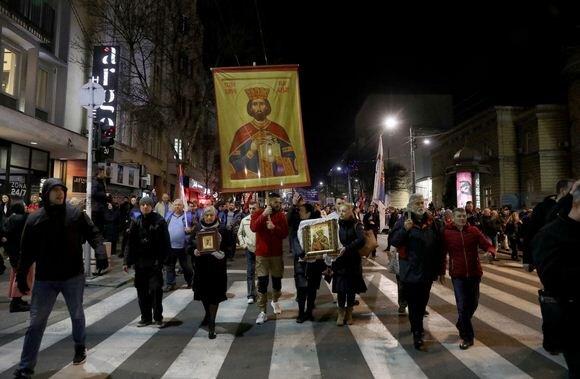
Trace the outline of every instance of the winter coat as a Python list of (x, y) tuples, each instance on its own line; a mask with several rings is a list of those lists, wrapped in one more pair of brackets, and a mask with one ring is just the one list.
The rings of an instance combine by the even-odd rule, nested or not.
[(256, 237), (255, 233), (251, 230), (250, 226), (251, 220), (251, 215), (248, 215), (241, 220), (240, 226), (237, 234), (238, 240), (242, 248), (247, 249), (251, 252), (255, 252), (256, 248)]
[[(363, 220), (364, 228), (367, 230), (373, 230), (374, 233), (377, 234), (380, 227), (380, 221), (379, 214), (376, 210), (375, 212), (368, 212), (364, 215)], [(373, 223), (370, 222), (372, 221)]]
[[(491, 243), (489, 239), (483, 235), (481, 231), (476, 227), (468, 224), (460, 231), (453, 223), (445, 226), (443, 234), (443, 253), (449, 255), (449, 275), (453, 278), (481, 277), (483, 274), (479, 258), (478, 247), (488, 251), (494, 252), (495, 248)], [(442, 267), (441, 275), (445, 274), (445, 266)]]
[[(151, 212), (132, 221), (128, 233), (128, 241), (125, 252), (124, 264), (128, 266), (135, 266), (135, 271), (144, 270), (161, 270), (164, 263), (170, 252), (170, 240), (167, 225), (164, 219), (157, 213)], [(135, 286), (139, 285), (136, 281)]]
[[(155, 206), (153, 211), (158, 214), (162, 216), (164, 218), (166, 218), (167, 214), (168, 213), (173, 211), (173, 205), (170, 201), (166, 204), (162, 201), (159, 201)], [(166, 210), (166, 206), (167, 204), (167, 212)]]
[(481, 229), (484, 234), (490, 238), (496, 235), (501, 229), (501, 227), (499, 219), (494, 219), (490, 216), (482, 216), (481, 219)]
[(209, 225), (202, 220), (195, 228), (189, 240), (187, 250), (189, 254), (193, 256), (194, 277), (193, 278), (192, 288), (194, 293), (194, 299), (212, 304), (217, 304), (223, 301), (227, 300), (226, 294), (227, 286), (227, 267), (225, 258), (219, 259), (210, 253), (205, 253), (199, 256), (194, 256), (194, 251), (197, 247), (197, 233), (204, 231), (210, 231), (214, 230), (218, 232), (220, 250), (224, 251), (225, 246), (222, 236), (223, 230), (218, 219), (213, 224)]
[(2, 234), (8, 241), (3, 245), (7, 254), (8, 254), (11, 265), (15, 268), (17, 265), (20, 255), (20, 247), (22, 234), (28, 215), (27, 213), (21, 214), (14, 213), (6, 221), (2, 229)]
[(44, 182), (41, 195), (45, 206), (28, 216), (22, 235), (21, 252), (17, 275), (25, 278), (31, 265), (36, 261), (36, 280), (43, 281), (63, 281), (84, 273), (83, 256), (83, 245), (86, 240), (95, 250), (97, 259), (106, 259), (106, 253), (103, 246), (103, 237), (91, 220), (84, 212), (66, 203), (60, 206), (49, 205), (48, 195), (52, 188), (59, 186), (66, 188), (59, 179), (50, 178)]
[(117, 241), (119, 228), (119, 221), (120, 217), (119, 210), (113, 206), (113, 209), (105, 209), (104, 214), (104, 221), (103, 236), (106, 241), (113, 242)]
[(395, 226), (391, 240), (391, 244), (396, 247), (399, 253), (399, 274), (401, 281), (406, 282), (414, 283), (434, 281), (440, 273), (444, 258), (442, 251), (442, 228), (439, 221), (425, 213), (421, 219), (418, 219), (416, 215), (412, 215), (414, 224), (409, 231), (405, 230), (404, 225), (405, 217), (401, 217)]
[(286, 217), (282, 211), (274, 212), (270, 215), (270, 219), (275, 226), (275, 228), (271, 230), (267, 229), (267, 223), (268, 217), (263, 215), (264, 209), (259, 209), (252, 216), (250, 226), (251, 230), (256, 233), (256, 255), (268, 257), (282, 256), (283, 251), (282, 246), (283, 240), (289, 235), (288, 225)]
[(365, 242), (363, 225), (353, 219), (348, 220), (339, 220), (339, 239), (345, 250), (342, 255), (335, 260), (332, 265), (333, 276), (332, 283), (332, 292), (336, 293), (340, 292), (353, 291), (357, 293), (366, 292), (367, 288), (362, 275), (362, 265), (361, 258), (358, 251), (364, 246)]

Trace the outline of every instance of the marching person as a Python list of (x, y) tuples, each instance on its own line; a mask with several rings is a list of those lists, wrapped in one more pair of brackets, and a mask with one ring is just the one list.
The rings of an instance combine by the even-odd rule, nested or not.
[(438, 222), (426, 211), (423, 196), (419, 194), (412, 194), (409, 199), (406, 216), (400, 218), (395, 227), (391, 243), (399, 251), (399, 273), (403, 287), (404, 294), (408, 304), (409, 319), (414, 342), (414, 346), (417, 350), (421, 350), (424, 343), (423, 338), (424, 334), (423, 321), (433, 281), (437, 279), (443, 260), (443, 256), (441, 252), (441, 228)]
[(256, 300), (256, 286), (255, 282), (256, 256), (255, 252), (256, 250), (256, 234), (250, 229), (251, 218), (258, 208), (258, 203), (255, 201), (250, 201), (249, 206), (249, 214), (241, 220), (237, 236), (241, 247), (246, 250), (247, 272), (246, 270), (247, 280), (247, 299), (248, 304), (253, 304)]
[(273, 291), (271, 305), (275, 314), (281, 314), (282, 310), (278, 302), (281, 294), (282, 279), (284, 271), (283, 252), (282, 242), (288, 235), (288, 224), (285, 216), (281, 209), (281, 204), (280, 195), (272, 192), (268, 198), (268, 206), (263, 210), (258, 210), (252, 215), (250, 227), (252, 231), (256, 233), (256, 272), (258, 279), (258, 307), (260, 312), (256, 320), (256, 324), (263, 324), (267, 319), (266, 310), (268, 285), (270, 276), (272, 279), (272, 285)]
[(570, 378), (580, 378), (580, 348), (578, 344), (580, 337), (580, 328), (577, 323), (580, 318), (580, 287), (577, 282), (580, 275), (580, 255), (577, 250), (580, 245), (580, 181), (576, 181), (571, 191), (572, 197), (572, 207), (568, 214), (558, 214), (555, 219), (540, 230), (532, 241), (533, 253), (533, 261), (536, 266), (539, 277), (544, 287), (545, 292), (557, 300), (562, 312), (562, 319), (557, 321), (560, 325), (560, 334), (555, 336), (555, 341), (563, 352), (568, 368)]
[[(363, 218), (363, 223), (365, 230), (371, 230), (376, 238), (377, 238), (380, 226), (380, 218), (379, 213), (377, 209), (377, 206), (374, 202), (369, 205), (368, 211)], [(376, 257), (376, 250), (371, 253), (371, 257)]]
[[(461, 340), (460, 349), (465, 350), (474, 344), (474, 332), (471, 319), (477, 308), (479, 297), (479, 286), (483, 272), (481, 266), (478, 253), (478, 248), (495, 255), (495, 247), (491, 242), (478, 228), (467, 221), (468, 217), (464, 208), (455, 208), (453, 212), (453, 224), (446, 224), (443, 235), (443, 253), (449, 255), (449, 271), (454, 289), (458, 314), (457, 326)], [(445, 267), (444, 265), (440, 276), (444, 279)]]
[(71, 206), (66, 204), (67, 189), (59, 179), (49, 178), (43, 183), (41, 194), (44, 206), (28, 216), (21, 239), (21, 253), (16, 278), (19, 291), (24, 295), (30, 291), (26, 280), (31, 264), (36, 263), (35, 281), (32, 292), (30, 316), (30, 324), (26, 333), (20, 363), (14, 376), (18, 378), (27, 378), (33, 374), (44, 331), (50, 314), (56, 301), (57, 296), (62, 293), (72, 321), (72, 330), (75, 349), (73, 364), (78, 365), (86, 361), (85, 334), (85, 319), (83, 307), (83, 297), (85, 282), (83, 259), (83, 244), (86, 240), (95, 249), (97, 269), (105, 270), (108, 266), (108, 260), (102, 243), (104, 238), (86, 214)]
[(332, 292), (337, 294), (338, 313), (337, 320), (337, 325), (342, 326), (346, 323), (352, 325), (352, 311), (355, 304), (355, 297), (357, 293), (366, 292), (367, 288), (362, 275), (362, 262), (358, 251), (364, 246), (365, 242), (363, 225), (355, 219), (352, 209), (353, 205), (346, 203), (342, 203), (339, 207), (339, 238), (342, 245), (339, 255), (332, 264)]
[[(22, 234), (28, 215), (25, 210), (25, 205), (21, 202), (14, 202), (11, 206), (10, 212), (11, 214), (5, 222), (2, 231), (2, 242), (4, 245), (5, 250), (8, 255), (10, 264), (13, 271), (16, 272), (19, 259), (20, 259), (20, 246)], [(27, 302), (22, 300), (21, 294), (12, 294), (9, 309), (10, 312), (27, 312), (30, 310), (30, 306)]]
[(191, 289), (193, 276), (193, 270), (189, 255), (186, 252), (188, 236), (193, 230), (193, 214), (190, 212), (184, 212), (184, 203), (180, 198), (173, 201), (173, 211), (169, 211), (166, 217), (171, 247), (169, 254), (165, 262), (166, 278), (166, 286), (163, 292), (168, 292), (177, 289), (175, 269), (178, 259), (182, 269), (187, 289)]
[[(305, 257), (305, 253), (298, 242), (297, 250), (293, 250), (294, 256), (294, 272), (295, 284), (297, 292), (297, 300), (299, 308), (299, 313), (296, 322), (301, 323), (308, 320), (313, 320), (313, 311), (315, 307), (315, 301), (323, 273), (327, 268), (326, 264), (322, 256), (311, 259)], [(301, 220), (308, 220), (317, 218), (315, 214), (315, 210), (312, 204), (305, 203), (299, 206), (299, 215)], [(299, 228), (297, 232), (303, 230)]]
[[(194, 272), (193, 285), (194, 299), (202, 302), (205, 311), (205, 315), (201, 325), (208, 326), (208, 339), (216, 339), (215, 328), (215, 322), (219, 304), (223, 301), (227, 300), (226, 294), (227, 286), (227, 268), (225, 256), (223, 249), (224, 245), (222, 236), (223, 228), (220, 224), (217, 211), (213, 206), (209, 206), (204, 209), (202, 218), (195, 228), (191, 236), (187, 251), (194, 254)], [(207, 251), (201, 252), (201, 247), (197, 243), (197, 235), (201, 232), (213, 232), (217, 233), (217, 245), (213, 251)]]
[(165, 192), (162, 196), (161, 200), (155, 205), (154, 212), (160, 215), (164, 218), (166, 217), (169, 212), (173, 211), (173, 207), (171, 202), (170, 200), (170, 196), (166, 193)]
[(141, 216), (132, 221), (129, 229), (124, 261), (124, 271), (128, 272), (129, 267), (134, 266), (135, 272), (134, 285), (137, 291), (139, 305), (141, 313), (141, 319), (136, 326), (141, 327), (149, 325), (154, 321), (156, 327), (163, 328), (162, 292), (163, 280), (162, 267), (167, 258), (170, 248), (170, 239), (167, 225), (163, 217), (153, 211), (154, 201), (149, 197), (142, 197), (139, 202)]

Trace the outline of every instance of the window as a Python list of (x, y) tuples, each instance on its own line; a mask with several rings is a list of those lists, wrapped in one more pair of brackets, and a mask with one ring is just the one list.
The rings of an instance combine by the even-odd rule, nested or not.
[(30, 149), (26, 147), (16, 144), (12, 144), (11, 155), (11, 163), (10, 161), (11, 166), (16, 166), (29, 168), (30, 153)]
[(39, 69), (37, 77), (36, 98), (36, 107), (45, 110), (49, 108), (47, 99), (49, 90), (49, 72), (43, 69)]
[(3, 64), (2, 87), (3, 92), (13, 96), (18, 96), (18, 75), (20, 56), (19, 54), (12, 50), (4, 47)]

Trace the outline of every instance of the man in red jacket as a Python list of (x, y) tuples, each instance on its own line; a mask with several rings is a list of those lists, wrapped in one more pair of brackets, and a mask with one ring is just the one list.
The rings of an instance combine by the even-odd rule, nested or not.
[(268, 206), (263, 210), (257, 210), (251, 217), (250, 229), (256, 234), (256, 275), (258, 278), (258, 295), (257, 304), (260, 311), (256, 321), (257, 324), (263, 324), (267, 319), (266, 311), (267, 293), (270, 275), (272, 278), (272, 284), (273, 292), (271, 305), (275, 314), (281, 314), (282, 311), (278, 301), (281, 294), (281, 281), (283, 276), (284, 268), (282, 245), (283, 239), (289, 235), (287, 219), (281, 209), (281, 203), (280, 196), (276, 193), (270, 193), (268, 199)]
[[(452, 279), (458, 312), (458, 320), (456, 325), (459, 331), (461, 342), (459, 346), (463, 351), (473, 345), (474, 333), (471, 319), (478, 305), (479, 295), (479, 287), (482, 275), (482, 270), (478, 253), (478, 247), (495, 255), (495, 248), (491, 243), (481, 232), (478, 228), (467, 223), (467, 215), (464, 208), (456, 208), (453, 212), (453, 223), (446, 225), (443, 235), (443, 240), (444, 253), (449, 255), (449, 273)], [(445, 274), (445, 267), (442, 267), (442, 274)]]

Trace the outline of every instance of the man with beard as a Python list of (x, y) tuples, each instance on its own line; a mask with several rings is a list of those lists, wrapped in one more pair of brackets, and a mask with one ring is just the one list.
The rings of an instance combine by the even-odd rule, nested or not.
[(16, 280), (19, 291), (26, 295), (30, 290), (27, 283), (27, 275), (32, 264), (36, 263), (35, 281), (32, 292), (30, 315), (30, 324), (26, 332), (20, 362), (14, 376), (18, 378), (28, 378), (32, 376), (45, 329), (58, 295), (62, 293), (70, 315), (75, 352), (72, 364), (79, 365), (86, 361), (85, 335), (85, 316), (83, 308), (83, 297), (85, 282), (83, 259), (83, 244), (86, 240), (95, 250), (97, 270), (105, 270), (108, 266), (107, 257), (102, 243), (103, 239), (99, 231), (88, 216), (77, 208), (66, 204), (67, 189), (59, 179), (49, 178), (43, 184), (41, 194), (43, 202), (43, 207), (29, 216), (24, 227), (21, 242), (21, 254), (17, 269)]
[(281, 281), (284, 273), (283, 250), (282, 242), (288, 235), (288, 225), (286, 217), (281, 210), (281, 203), (280, 196), (276, 193), (270, 193), (268, 199), (268, 206), (263, 210), (257, 210), (251, 217), (250, 228), (252, 232), (256, 233), (256, 274), (258, 278), (258, 299), (257, 304), (260, 311), (256, 321), (257, 324), (262, 324), (267, 320), (266, 309), (268, 284), (271, 275), (273, 292), (271, 305), (275, 314), (281, 314), (282, 310), (278, 302), (281, 294)]
[(295, 161), (296, 157), (295, 152), (287, 133), (283, 127), (267, 118), (271, 111), (271, 106), (268, 100), (269, 89), (260, 87), (244, 89), (249, 99), (247, 106), (247, 112), (254, 120), (240, 127), (235, 134), (229, 152), (229, 161), (233, 170), (230, 178), (235, 180), (297, 175)]
[[(391, 241), (391, 245), (395, 246), (398, 250), (399, 256), (399, 275), (402, 283), (404, 295), (408, 303), (410, 324), (415, 348), (420, 351), (424, 343), (423, 338), (424, 333), (423, 322), (432, 284), (436, 279), (444, 263), (444, 257), (442, 253), (442, 229), (438, 221), (431, 216), (425, 209), (424, 199), (421, 194), (412, 194), (409, 199), (406, 215), (400, 218), (395, 227)], [(444, 280), (442, 275), (439, 280)]]

